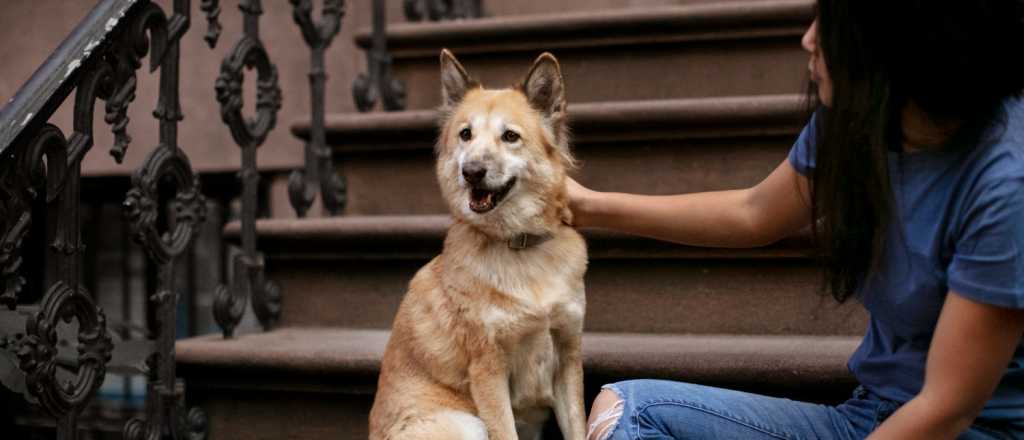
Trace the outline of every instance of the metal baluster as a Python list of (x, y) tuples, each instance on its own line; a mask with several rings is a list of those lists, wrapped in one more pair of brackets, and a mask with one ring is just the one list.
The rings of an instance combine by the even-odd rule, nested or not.
[(418, 21), (429, 20), (433, 21), (478, 18), (482, 16), (482, 4), (481, 0), (404, 0), (404, 6), (406, 18), (410, 21)]
[(404, 84), (397, 79), (390, 77), (391, 57), (387, 50), (387, 33), (386, 5), (384, 0), (373, 0), (373, 26), (372, 47), (367, 53), (367, 62), (368, 72), (359, 74), (352, 86), (353, 95), (357, 109), (361, 112), (367, 112), (373, 109), (380, 100), (384, 111), (397, 111), (404, 110), (406, 106), (406, 90)]
[[(135, 238), (158, 267), (157, 290), (152, 296), (157, 306), (158, 329), (156, 351), (148, 359), (148, 376), (146, 420), (133, 419), (124, 426), (123, 437), (127, 440), (159, 440), (166, 431), (176, 438), (205, 439), (205, 415), (196, 407), (184, 414), (184, 387), (175, 374), (174, 344), (176, 337), (177, 298), (174, 271), (177, 259), (190, 250), (205, 216), (206, 202), (201, 192), (198, 177), (193, 173), (189, 160), (177, 144), (178, 124), (183, 118), (180, 105), (180, 39), (189, 26), (190, 0), (174, 0), (174, 13), (168, 18), (158, 6), (150, 3), (140, 19), (136, 35), (128, 35), (132, 42), (146, 41), (145, 29), (149, 29), (149, 38), (154, 48), (150, 58), (152, 67), (160, 67), (160, 93), (154, 116), (160, 121), (159, 143), (132, 177), (132, 188), (124, 201), (125, 213)], [(161, 231), (158, 219), (161, 185), (170, 182), (176, 190), (172, 205), (174, 209), (167, 231)]]
[(346, 203), (346, 183), (343, 177), (337, 173), (332, 160), (332, 150), (326, 145), (325, 124), (325, 84), (327, 76), (325, 70), (325, 52), (339, 31), (341, 19), (344, 15), (344, 0), (324, 0), (320, 23), (314, 23), (312, 16), (312, 0), (290, 0), (293, 6), (293, 18), (300, 28), (305, 42), (311, 49), (311, 70), (309, 75), (311, 88), (312, 118), (310, 141), (305, 145), (305, 164), (304, 169), (293, 171), (289, 179), (289, 196), (291, 204), (299, 217), (304, 217), (311, 206), (319, 189), (325, 209), (332, 215), (337, 215), (343, 210)]
[[(263, 13), (260, 0), (242, 0), (238, 6), (244, 15), (243, 36), (224, 60), (215, 87), (223, 121), (230, 128), (233, 138), (242, 150), (242, 169), (239, 174), (243, 183), (242, 208), (242, 241), (243, 253), (233, 260), (233, 279), (230, 286), (218, 286), (214, 300), (215, 319), (221, 327), (225, 338), (231, 337), (245, 310), (247, 299), (251, 296), (254, 313), (265, 330), (276, 325), (280, 312), (280, 288), (265, 278), (263, 255), (256, 250), (255, 218), (258, 200), (259, 173), (256, 162), (256, 153), (276, 123), (276, 115), (281, 106), (281, 94), (276, 67), (272, 64), (259, 36), (259, 17)], [(257, 69), (257, 118), (250, 123), (242, 115), (243, 98), (241, 93), (245, 67)]]

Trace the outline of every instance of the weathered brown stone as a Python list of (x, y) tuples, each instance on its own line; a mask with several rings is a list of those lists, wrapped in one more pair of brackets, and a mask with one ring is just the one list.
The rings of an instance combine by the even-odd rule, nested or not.
[[(800, 92), (806, 82), (807, 54), (800, 48), (800, 38), (812, 18), (812, 2), (802, 0), (747, 1), (743, 2), (720, 2), (674, 7), (603, 10), (590, 9), (558, 14), (511, 16), (430, 24), (402, 24), (389, 27), (388, 48), (394, 58), (394, 75), (407, 83), (409, 109), (433, 108), (439, 104), (437, 56), (442, 48), (452, 49), (473, 76), (492, 88), (510, 85), (521, 78), (532, 59), (545, 50), (558, 56), (566, 82), (569, 102), (582, 102), (717, 96), (730, 96)], [(369, 29), (361, 29), (356, 38), (361, 48), (370, 45)]]
[[(807, 116), (801, 94), (738, 97), (636, 101), (572, 104), (569, 109), (573, 138), (572, 147), (581, 165), (574, 176), (582, 183), (595, 189), (650, 194), (666, 194), (741, 188), (756, 184), (784, 160)], [(437, 214), (447, 212), (436, 183), (432, 150), (436, 137), (436, 113), (422, 110), (395, 113), (337, 114), (328, 118), (328, 141), (334, 146), (338, 168), (349, 181), (349, 203), (346, 213), (350, 215)], [(308, 136), (308, 122), (300, 120), (292, 128), (300, 137)], [(285, 217), (291, 214), (286, 210), (273, 215)]]
[[(286, 328), (224, 341), (217, 335), (179, 341), (176, 346), (179, 372), (188, 384), (190, 403), (202, 406), (210, 417), (210, 434), (217, 438), (274, 439), (365, 439), (368, 415), (387, 330), (313, 329)], [(638, 377), (680, 380), (832, 403), (844, 399), (855, 384), (844, 364), (857, 345), (857, 338), (845, 337), (603, 334), (587, 333), (583, 341), (586, 399), (590, 401), (600, 385), (612, 381)]]

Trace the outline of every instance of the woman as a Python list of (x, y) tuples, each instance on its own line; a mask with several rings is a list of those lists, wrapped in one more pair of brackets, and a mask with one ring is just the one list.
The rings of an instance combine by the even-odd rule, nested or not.
[(848, 366), (861, 385), (850, 399), (836, 408), (676, 382), (640, 380), (607, 385), (592, 404), (589, 439), (776, 438), (899, 439), (1024, 438), (1024, 101), (1019, 96), (1024, 85), (1024, 6), (1018, 0), (818, 0), (818, 17), (802, 39), (820, 106), (784, 162), (759, 185), (745, 190), (657, 197), (595, 192), (570, 181), (570, 195), (577, 226), (600, 227), (692, 245), (727, 247), (752, 247), (767, 244), (811, 225), (823, 258), (827, 290), (840, 301), (854, 296), (871, 313), (868, 331)]

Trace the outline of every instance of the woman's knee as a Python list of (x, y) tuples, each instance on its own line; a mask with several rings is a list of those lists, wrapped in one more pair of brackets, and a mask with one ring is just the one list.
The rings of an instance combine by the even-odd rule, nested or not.
[(609, 387), (604, 387), (594, 401), (590, 413), (588, 424), (587, 440), (607, 440), (611, 435), (623, 414), (624, 400), (619, 394)]

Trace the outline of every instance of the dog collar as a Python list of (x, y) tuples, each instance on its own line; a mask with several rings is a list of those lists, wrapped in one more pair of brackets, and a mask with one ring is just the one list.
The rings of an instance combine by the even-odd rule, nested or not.
[(553, 235), (549, 233), (541, 235), (535, 234), (521, 233), (508, 240), (508, 248), (515, 250), (521, 250), (536, 246), (552, 239)]

